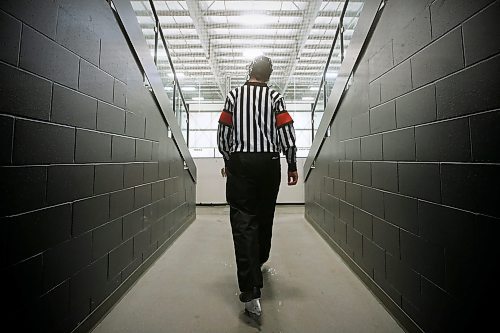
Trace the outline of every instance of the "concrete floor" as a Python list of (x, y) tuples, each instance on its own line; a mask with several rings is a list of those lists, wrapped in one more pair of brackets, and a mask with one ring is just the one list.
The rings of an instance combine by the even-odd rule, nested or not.
[(262, 304), (263, 314), (260, 320), (248, 317), (243, 310), (243, 305), (239, 302), (234, 254), (227, 207), (198, 207), (196, 220), (140, 279), (93, 331), (94, 333), (129, 332), (155, 333), (160, 332), (316, 332), (404, 332), (380, 303), (305, 220), (303, 216), (304, 206), (278, 206), (275, 222), (271, 258), (265, 266), (264, 285), (262, 292)]

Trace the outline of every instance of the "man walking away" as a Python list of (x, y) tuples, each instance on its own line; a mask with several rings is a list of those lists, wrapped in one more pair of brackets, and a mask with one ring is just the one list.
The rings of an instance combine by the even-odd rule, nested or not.
[(267, 86), (272, 70), (272, 62), (268, 57), (259, 56), (249, 66), (249, 80), (242, 86), (232, 90), (227, 96), (219, 121), (218, 134), (218, 147), (224, 159), (227, 177), (226, 190), (226, 197), (230, 207), (230, 216), (237, 268), (238, 285), (241, 292), (239, 299), (245, 303), (245, 311), (255, 315), (261, 315), (260, 299), (263, 282), (261, 267), (268, 260), (271, 246), (272, 229), (276, 202), (280, 184), (280, 150), (286, 156), (288, 167), (288, 185), (296, 185), (298, 178), (296, 160), (295, 134), (292, 118), (286, 110), (283, 95)]

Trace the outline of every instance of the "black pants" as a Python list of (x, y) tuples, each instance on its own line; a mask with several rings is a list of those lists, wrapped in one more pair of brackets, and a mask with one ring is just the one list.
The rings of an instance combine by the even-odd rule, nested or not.
[(252, 291), (253, 287), (263, 288), (261, 264), (268, 260), (271, 246), (272, 229), (276, 202), (280, 183), (280, 161), (278, 153), (232, 153), (227, 169), (227, 175), (226, 192), (227, 200), (230, 205), (230, 217), (236, 258), (238, 282), (240, 291)]

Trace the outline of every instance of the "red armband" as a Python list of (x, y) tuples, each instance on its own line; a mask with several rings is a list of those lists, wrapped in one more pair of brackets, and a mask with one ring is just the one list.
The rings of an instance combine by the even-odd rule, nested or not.
[(219, 119), (219, 123), (223, 124), (224, 125), (232, 127), (233, 125), (232, 119), (232, 115), (230, 112), (226, 111), (222, 111), (222, 112)]
[(293, 122), (293, 120), (287, 111), (284, 111), (277, 114), (276, 115), (276, 123), (278, 128)]

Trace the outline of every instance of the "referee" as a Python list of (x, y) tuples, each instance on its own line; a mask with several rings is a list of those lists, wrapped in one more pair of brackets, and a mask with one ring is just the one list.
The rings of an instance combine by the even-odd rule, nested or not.
[(241, 293), (238, 299), (245, 303), (245, 310), (250, 313), (259, 316), (261, 312), (260, 299), (263, 282), (261, 267), (268, 259), (271, 246), (272, 229), (276, 202), (280, 184), (280, 150), (286, 156), (288, 167), (288, 185), (296, 185), (298, 178), (296, 159), (295, 133), (292, 118), (286, 110), (283, 95), (267, 86), (272, 70), (272, 63), (269, 57), (261, 56), (253, 60), (249, 67), (249, 80), (242, 86), (232, 90), (227, 96), (223, 110), (220, 116), (218, 130), (218, 147), (224, 159), (225, 165), (224, 172), (227, 176), (226, 197), (230, 207), (230, 218), (236, 258), (238, 283)]

